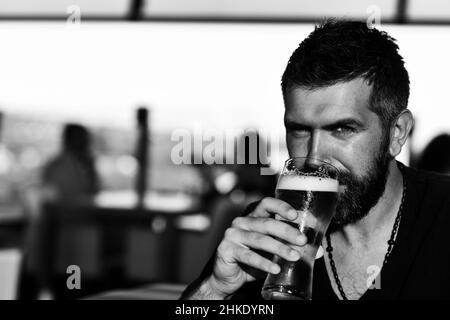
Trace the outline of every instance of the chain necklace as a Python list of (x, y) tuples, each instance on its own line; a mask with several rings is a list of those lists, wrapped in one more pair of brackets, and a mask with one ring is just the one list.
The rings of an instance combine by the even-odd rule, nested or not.
[[(400, 207), (395, 220), (391, 234), (391, 236), (387, 243), (388, 243), (388, 248), (383, 262), (383, 266), (386, 264), (394, 246), (396, 237), (402, 214), (404, 202), (406, 194), (406, 181), (403, 164), (399, 164), (399, 168), (402, 174), (403, 178), (403, 190)], [(333, 249), (331, 242), (330, 235), (326, 233), (327, 246), (327, 250), (330, 264), (336, 284), (341, 295), (343, 300), (349, 300), (346, 296), (339, 278), (336, 268), (335, 262), (334, 262), (332, 253)]]

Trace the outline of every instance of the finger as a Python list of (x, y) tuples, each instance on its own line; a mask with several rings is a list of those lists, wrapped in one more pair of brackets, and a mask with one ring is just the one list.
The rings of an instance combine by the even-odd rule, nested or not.
[(279, 216), (288, 220), (295, 220), (298, 215), (297, 211), (290, 205), (286, 202), (275, 198), (265, 197), (267, 198), (262, 199), (258, 205), (253, 212), (249, 214), (249, 216), (256, 217), (269, 217), (274, 214), (278, 214)]
[(237, 229), (230, 228), (232, 229), (228, 229), (233, 233), (233, 240), (236, 244), (241, 245), (254, 249), (258, 249), (272, 254), (277, 255), (289, 261), (296, 261), (300, 258), (300, 254), (290, 246), (278, 240), (267, 235), (256, 232), (253, 232)]
[(280, 267), (275, 263), (265, 258), (253, 251), (248, 248), (239, 245), (235, 245), (234, 251), (235, 253), (235, 257), (237, 261), (249, 266), (269, 273), (276, 274), (280, 272)]
[(299, 229), (285, 222), (271, 218), (239, 217), (233, 220), (232, 227), (243, 230), (257, 232), (263, 234), (267, 234), (278, 238), (288, 242), (292, 244), (300, 246), (304, 246), (307, 242), (307, 238), (305, 234), (301, 233)]

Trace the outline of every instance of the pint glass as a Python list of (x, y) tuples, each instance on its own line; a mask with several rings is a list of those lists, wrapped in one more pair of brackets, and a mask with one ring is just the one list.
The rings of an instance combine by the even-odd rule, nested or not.
[(300, 259), (294, 262), (288, 261), (275, 255), (272, 262), (279, 264), (281, 271), (277, 274), (268, 274), (262, 290), (263, 298), (269, 300), (310, 300), (312, 295), (312, 284), (313, 270), (315, 258), (323, 237), (335, 212), (338, 196), (339, 184), (337, 178), (338, 170), (331, 165), (321, 160), (310, 158), (292, 158), (287, 160), (278, 181), (275, 194), (277, 198), (289, 203), (299, 214), (295, 221), (284, 221), (299, 229), (307, 238), (307, 244), (301, 247), (291, 244), (289, 245), (300, 253)]

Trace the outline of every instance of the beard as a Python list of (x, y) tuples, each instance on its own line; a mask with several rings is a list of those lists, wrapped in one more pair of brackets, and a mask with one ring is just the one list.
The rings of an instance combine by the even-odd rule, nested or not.
[(379, 151), (376, 155), (374, 160), (369, 167), (367, 174), (361, 177), (355, 176), (348, 172), (339, 172), (339, 183), (347, 188), (341, 193), (338, 200), (335, 214), (330, 223), (328, 229), (328, 233), (332, 233), (347, 225), (355, 223), (368, 215), (371, 208), (375, 206), (383, 194), (385, 190), (389, 169), (389, 164), (392, 159), (388, 152), (389, 146), (389, 139), (383, 136)]

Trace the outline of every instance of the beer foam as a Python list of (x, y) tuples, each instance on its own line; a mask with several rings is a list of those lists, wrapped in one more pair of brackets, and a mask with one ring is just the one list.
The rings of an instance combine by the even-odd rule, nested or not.
[(284, 175), (280, 177), (277, 187), (277, 189), (288, 190), (306, 190), (310, 191), (333, 192), (338, 192), (339, 183), (336, 179), (311, 176), (288, 175)]

